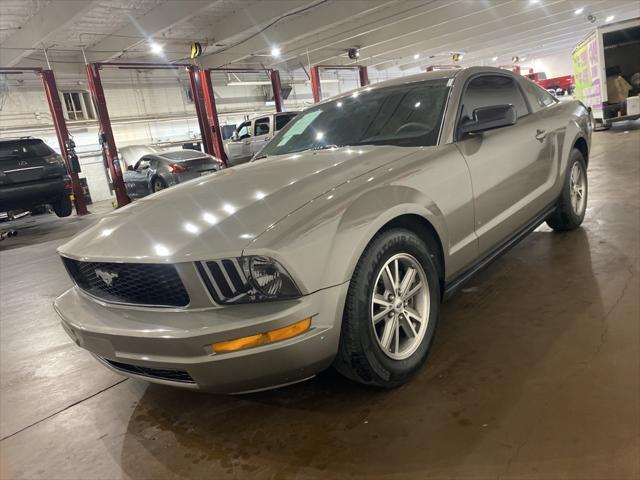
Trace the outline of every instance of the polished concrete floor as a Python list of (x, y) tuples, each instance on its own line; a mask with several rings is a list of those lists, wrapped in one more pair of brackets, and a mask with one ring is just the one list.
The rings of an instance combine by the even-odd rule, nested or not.
[(70, 284), (54, 249), (65, 239), (98, 217), (58, 219), (49, 216), (19, 221), (20, 236), (0, 243), (1, 345), (0, 356), (0, 478), (92, 479), (139, 478), (283, 479), (288, 478), (397, 478), (640, 479), (640, 127), (620, 126), (610, 132), (595, 133), (591, 158), (589, 207), (583, 229), (560, 235), (543, 226), (485, 270), (444, 306), (442, 320), (429, 362), (410, 383), (396, 390), (382, 391), (358, 386), (329, 371), (305, 383), (266, 393), (229, 397), (192, 393), (122, 378), (106, 370), (66, 337), (51, 307), (52, 300)]

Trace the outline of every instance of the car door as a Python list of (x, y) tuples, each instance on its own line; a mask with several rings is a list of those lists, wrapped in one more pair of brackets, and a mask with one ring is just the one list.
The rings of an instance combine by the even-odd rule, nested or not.
[(251, 151), (252, 123), (250, 120), (239, 125), (233, 138), (228, 143), (227, 153), (228, 159), (228, 165), (231, 166), (235, 165), (251, 157)]
[(149, 181), (151, 157), (143, 157), (137, 161), (132, 170), (127, 170), (124, 176), (125, 185), (128, 195), (136, 197), (141, 197), (150, 193), (149, 188)]
[(507, 240), (545, 209), (549, 201), (548, 194), (553, 184), (552, 164), (553, 158), (545, 132), (545, 126), (531, 110), (516, 79), (512, 75), (492, 74), (478, 74), (468, 79), (462, 95), (458, 123), (467, 118), (472, 118), (474, 109), (491, 105), (512, 104), (516, 110), (518, 122), (514, 125), (457, 138), (457, 144), (468, 165), (474, 190), (475, 224), (480, 253), (487, 253)]
[(255, 119), (253, 128), (254, 136), (252, 137), (250, 146), (251, 156), (255, 155), (272, 137), (271, 130), (271, 116), (266, 116)]

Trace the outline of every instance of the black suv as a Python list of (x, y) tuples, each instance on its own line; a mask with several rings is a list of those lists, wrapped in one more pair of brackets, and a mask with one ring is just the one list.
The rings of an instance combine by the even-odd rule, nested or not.
[(0, 140), (0, 212), (8, 212), (18, 210), (30, 210), (43, 205), (51, 205), (57, 216), (62, 217), (69, 216), (72, 211), (71, 192), (71, 180), (67, 173), (64, 160), (40, 139), (30, 138)]

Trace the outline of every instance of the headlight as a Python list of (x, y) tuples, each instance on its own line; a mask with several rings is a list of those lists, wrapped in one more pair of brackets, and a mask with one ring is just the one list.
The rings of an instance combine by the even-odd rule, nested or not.
[(300, 292), (288, 273), (279, 263), (269, 257), (261, 256), (248, 256), (227, 259), (195, 263), (206, 286), (216, 302), (220, 304), (250, 303), (290, 299), (301, 296)]
[(60, 155), (56, 153), (51, 154), (43, 157), (44, 161), (48, 164), (53, 165), (58, 164), (62, 164), (64, 163), (63, 159)]

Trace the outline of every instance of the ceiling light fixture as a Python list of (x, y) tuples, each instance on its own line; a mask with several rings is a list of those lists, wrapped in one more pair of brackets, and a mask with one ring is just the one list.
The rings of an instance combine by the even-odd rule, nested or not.
[(492, 61), (494, 62), (498, 60), (498, 56), (494, 56), (493, 58), (492, 56)]
[(420, 54), (418, 53), (417, 53), (413, 55), (413, 58), (416, 60), (420, 58)]
[(280, 57), (281, 53), (281, 50), (277, 47), (272, 47), (271, 52), (271, 56), (274, 57)]
[(150, 49), (153, 54), (157, 54), (158, 55), (163, 53), (163, 46), (155, 42), (151, 42), (150, 45)]
[(615, 16), (613, 15), (611, 15), (606, 17), (605, 22), (609, 23), (610, 22), (613, 20), (614, 20)]
[(581, 8), (576, 9), (574, 12), (575, 15), (579, 15), (583, 13), (584, 9), (584, 8), (581, 7)]

